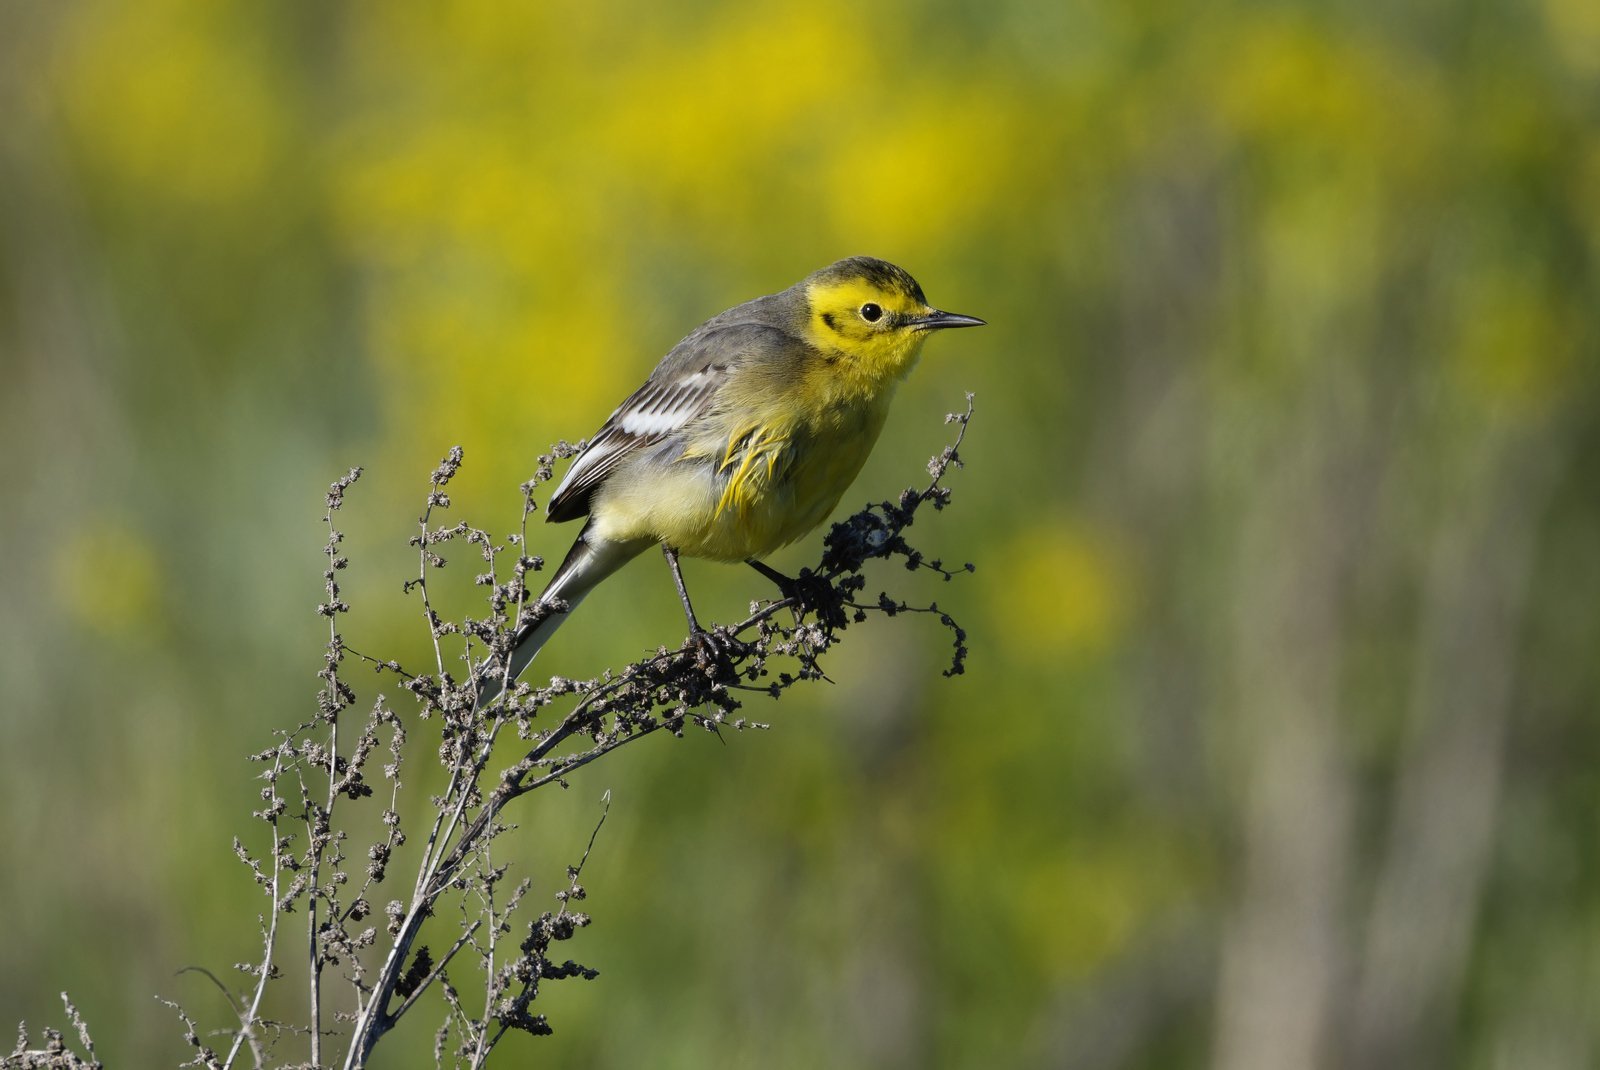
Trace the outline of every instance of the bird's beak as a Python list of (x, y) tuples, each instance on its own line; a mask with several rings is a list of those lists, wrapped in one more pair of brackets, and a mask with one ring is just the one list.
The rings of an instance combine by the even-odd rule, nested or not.
[(927, 313), (912, 319), (909, 325), (918, 330), (934, 330), (950, 328), (971, 327), (985, 325), (987, 321), (970, 316), (930, 309)]

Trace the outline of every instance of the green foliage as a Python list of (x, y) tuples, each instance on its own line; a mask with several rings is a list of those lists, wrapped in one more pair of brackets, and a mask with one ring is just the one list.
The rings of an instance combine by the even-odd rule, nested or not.
[[(1591, 463), (1600, 447), (1600, 19), (1591, 0), (1475, 4), (818, 2), (551, 5), (76, 0), (0, 12), (0, 398), (5, 596), (0, 603), (0, 803), (10, 829), (0, 888), (10, 926), (0, 945), (0, 1012), (47, 1024), (70, 989), (108, 1065), (155, 1065), (185, 1057), (154, 992), (224, 1008), (188, 964), (225, 972), (254, 953), (252, 888), (228, 846), (257, 800), (241, 757), (309, 709), (317, 686), (321, 487), (358, 462), (368, 511), (351, 531), (350, 601), (397, 609), (357, 646), (421, 653), (403, 598), (415, 475), (458, 440), (473, 458), (452, 495), (509, 529), (538, 453), (591, 431), (678, 337), (709, 314), (854, 252), (905, 264), (936, 303), (990, 320), (964, 350), (933, 344), (846, 506), (894, 494), (930, 452), (926, 419), (979, 395), (961, 498), (925, 549), (979, 565), (974, 578), (937, 594), (972, 632), (966, 676), (938, 681), (945, 645), (867, 624), (830, 670), (836, 681), (757, 738), (650, 743), (586, 773), (527, 833), (564, 860), (582, 847), (596, 798), (612, 789), (611, 821), (586, 870), (596, 983), (550, 995), (555, 1035), (506, 1052), (577, 1066), (1193, 1066), (1582, 1064), (1600, 1040), (1586, 996), (1600, 939), (1591, 816), (1600, 804), (1600, 508)], [(638, 564), (589, 600), (539, 666), (582, 677), (682, 637), (670, 584)], [(766, 591), (748, 570), (689, 565), (703, 617), (728, 621)], [(545, 529), (532, 549), (559, 556), (571, 531)]]

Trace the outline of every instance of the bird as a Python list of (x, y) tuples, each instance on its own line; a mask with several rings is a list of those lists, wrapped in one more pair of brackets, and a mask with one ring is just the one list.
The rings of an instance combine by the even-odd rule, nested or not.
[(781, 585), (787, 579), (761, 562), (763, 557), (811, 532), (829, 516), (860, 470), (881, 433), (896, 388), (918, 362), (926, 338), (941, 330), (985, 325), (981, 318), (937, 310), (928, 304), (921, 287), (907, 271), (879, 258), (853, 255), (814, 272), (786, 290), (744, 302), (707, 320), (676, 344), (577, 454), (544, 509), (548, 523), (587, 519), (571, 548), (515, 632), (506, 666), (490, 666), (478, 680), (477, 700), (485, 704), (522, 673), (554, 632), (598, 584), (650, 547), (660, 546), (670, 569), (694, 640), (709, 639), (694, 613), (679, 565), (679, 555), (728, 562), (744, 561)]

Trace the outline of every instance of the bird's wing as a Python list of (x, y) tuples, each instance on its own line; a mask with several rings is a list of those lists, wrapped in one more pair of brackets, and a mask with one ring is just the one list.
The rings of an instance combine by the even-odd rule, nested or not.
[(626, 399), (574, 460), (547, 506), (547, 520), (561, 522), (587, 514), (589, 498), (625, 456), (668, 438), (706, 410), (728, 375), (729, 363), (707, 356), (672, 369), (665, 361), (639, 390)]
[(643, 386), (621, 404), (575, 459), (547, 506), (547, 521), (562, 522), (587, 514), (590, 497), (625, 457), (672, 437), (712, 407), (716, 397), (738, 366), (751, 362), (763, 362), (790, 352), (795, 340), (786, 330), (748, 318), (766, 299), (760, 299), (713, 318), (680, 342), (658, 365)]

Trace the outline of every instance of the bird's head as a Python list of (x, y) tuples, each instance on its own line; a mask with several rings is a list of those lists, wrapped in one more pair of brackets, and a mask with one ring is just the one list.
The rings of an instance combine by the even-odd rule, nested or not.
[(941, 311), (928, 304), (920, 286), (910, 274), (889, 262), (861, 255), (842, 260), (810, 275), (801, 285), (807, 308), (806, 340), (822, 352), (847, 356), (860, 372), (878, 376), (897, 376), (911, 369), (927, 336), (940, 329), (984, 325), (983, 319)]

